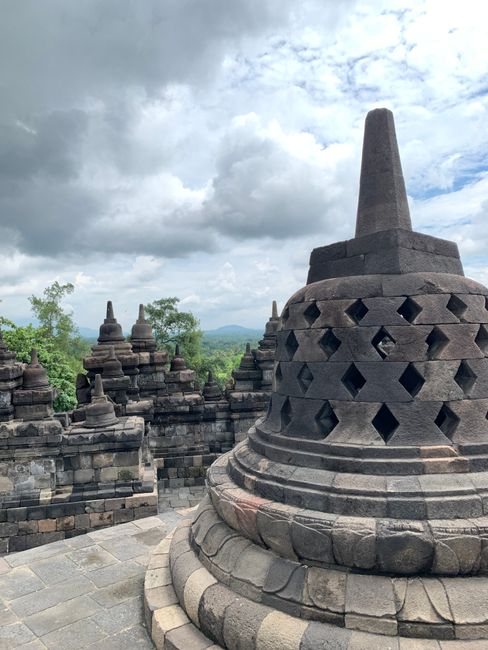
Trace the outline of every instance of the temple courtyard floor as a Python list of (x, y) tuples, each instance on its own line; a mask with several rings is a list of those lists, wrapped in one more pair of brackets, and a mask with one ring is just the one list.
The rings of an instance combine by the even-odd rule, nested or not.
[(181, 488), (159, 492), (159, 515), (115, 526), (9, 555), (0, 558), (0, 649), (19, 648), (33, 650), (49, 649), (64, 650), (87, 648), (94, 650), (149, 650), (154, 648), (144, 625), (142, 597), (146, 565), (154, 548), (199, 501), (203, 496), (205, 488)]

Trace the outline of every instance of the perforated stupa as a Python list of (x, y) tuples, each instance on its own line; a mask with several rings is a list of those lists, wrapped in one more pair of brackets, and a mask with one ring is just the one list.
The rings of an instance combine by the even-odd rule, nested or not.
[[(272, 398), (268, 412), (249, 432), (248, 438), (214, 463), (208, 473), (208, 494), (191, 524), (178, 528), (170, 550), (170, 565), (175, 595), (191, 621), (191, 630), (224, 648), (311, 650), (330, 648), (447, 648), (457, 640), (478, 639), (477, 648), (488, 647), (488, 613), (488, 347), (488, 289), (464, 276), (456, 244), (412, 231), (392, 113), (384, 108), (371, 111), (366, 119), (355, 239), (315, 249), (311, 256), (308, 284), (289, 298), (279, 323)], [(401, 645), (406, 638), (425, 639), (417, 645)]]

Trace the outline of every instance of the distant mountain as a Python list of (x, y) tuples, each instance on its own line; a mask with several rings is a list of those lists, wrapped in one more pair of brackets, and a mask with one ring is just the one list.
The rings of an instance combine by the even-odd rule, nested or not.
[(233, 324), (231, 325), (227, 325), (211, 330), (204, 331), (204, 335), (209, 337), (220, 336), (237, 336), (242, 337), (246, 336), (253, 339), (258, 337), (259, 339), (262, 335), (262, 330), (253, 329)]
[(89, 339), (94, 339), (98, 338), (99, 334), (99, 330), (97, 330), (85, 327), (78, 327), (79, 332), (82, 338)]

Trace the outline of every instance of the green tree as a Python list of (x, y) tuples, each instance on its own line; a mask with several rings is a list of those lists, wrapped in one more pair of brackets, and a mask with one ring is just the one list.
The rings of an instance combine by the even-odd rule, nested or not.
[(54, 402), (54, 407), (56, 411), (70, 410), (76, 406), (76, 399), (75, 384), (77, 371), (67, 354), (56, 348), (55, 339), (46, 337), (44, 329), (30, 325), (19, 327), (7, 319), (1, 318), (2, 327), (7, 326), (3, 333), (4, 341), (9, 349), (16, 352), (18, 361), (29, 363), (30, 359), (30, 353), (33, 348), (37, 349), (39, 361), (45, 368), (51, 385), (57, 389), (57, 396)]
[(66, 313), (60, 303), (64, 297), (73, 293), (74, 287), (73, 283), (60, 284), (57, 280), (53, 284), (44, 289), (42, 297), (31, 295), (29, 299), (33, 313), (49, 338), (55, 340), (58, 347), (68, 352), (70, 345), (70, 340), (76, 336), (76, 327), (70, 314)]
[(201, 346), (202, 336), (198, 319), (190, 312), (179, 311), (177, 306), (180, 301), (176, 296), (157, 300), (145, 306), (145, 310), (148, 321), (151, 325), (159, 348), (165, 348), (179, 344), (181, 353), (187, 362), (188, 366), (194, 369), (198, 372), (202, 363), (202, 350)]
[(55, 400), (54, 405), (56, 411), (70, 410), (76, 406), (76, 375), (83, 370), (81, 358), (89, 352), (89, 345), (79, 334), (71, 315), (65, 311), (61, 304), (62, 298), (74, 292), (74, 287), (71, 283), (61, 284), (56, 281), (44, 290), (42, 296), (31, 296), (29, 300), (34, 315), (39, 322), (39, 326), (18, 327), (12, 322), (0, 316), (0, 324), (7, 328), (4, 333), (4, 339), (9, 349), (16, 352), (20, 361), (29, 362), (31, 348), (37, 349), (40, 363), (45, 367), (51, 384), (57, 389), (58, 396)]

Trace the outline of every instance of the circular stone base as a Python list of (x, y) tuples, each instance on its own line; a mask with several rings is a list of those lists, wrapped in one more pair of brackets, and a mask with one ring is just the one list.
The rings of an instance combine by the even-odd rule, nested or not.
[(191, 521), (187, 520), (179, 525), (174, 534), (167, 537), (156, 549), (149, 564), (145, 579), (144, 598), (147, 624), (156, 648), (168, 650), (233, 649), (280, 650), (381, 650), (486, 650), (486, 640), (475, 641), (416, 639), (379, 635), (298, 618), (245, 598), (219, 582), (202, 564), (190, 545)]

